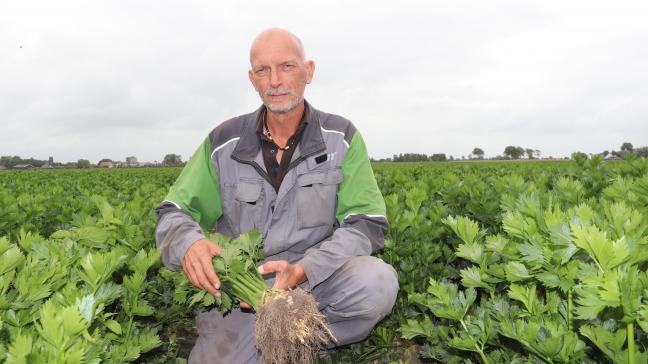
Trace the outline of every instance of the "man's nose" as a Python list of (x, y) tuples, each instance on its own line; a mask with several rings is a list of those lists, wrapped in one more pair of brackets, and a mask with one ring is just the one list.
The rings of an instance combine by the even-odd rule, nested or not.
[(278, 70), (271, 70), (270, 75), (270, 86), (274, 88), (279, 87), (281, 84), (281, 79)]

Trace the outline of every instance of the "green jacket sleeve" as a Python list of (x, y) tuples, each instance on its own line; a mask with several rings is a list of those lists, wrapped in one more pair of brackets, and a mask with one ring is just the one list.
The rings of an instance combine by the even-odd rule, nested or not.
[(365, 143), (360, 134), (356, 132), (352, 139), (348, 150), (343, 161), (342, 168), (344, 178), (338, 190), (338, 204), (336, 212), (336, 219), (341, 223), (348, 217), (353, 215), (381, 216), (386, 217), (386, 209), (383, 197), (378, 187), (369, 159)]
[(165, 200), (174, 203), (183, 210), (189, 213), (198, 224), (205, 230), (210, 230), (222, 213), (219, 185), (219, 181), (211, 159), (211, 144), (208, 138), (201, 145), (184, 168), (176, 181), (172, 186)]
[(161, 253), (161, 257), (165, 265), (170, 269), (175, 270), (181, 267), (182, 259), (190, 245), (205, 237), (203, 231), (210, 230), (222, 213), (218, 176), (211, 159), (211, 147), (209, 139), (206, 139), (194, 154), (172, 186), (164, 201), (156, 209), (159, 217), (155, 235), (157, 246)]

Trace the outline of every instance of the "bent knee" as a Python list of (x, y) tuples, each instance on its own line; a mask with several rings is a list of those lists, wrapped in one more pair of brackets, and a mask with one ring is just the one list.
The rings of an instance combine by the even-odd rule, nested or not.
[(354, 260), (356, 274), (353, 275), (363, 298), (363, 305), (367, 310), (362, 316), (373, 319), (378, 322), (390, 313), (395, 302), (399, 288), (397, 275), (392, 266), (378, 258), (369, 256), (355, 257)]

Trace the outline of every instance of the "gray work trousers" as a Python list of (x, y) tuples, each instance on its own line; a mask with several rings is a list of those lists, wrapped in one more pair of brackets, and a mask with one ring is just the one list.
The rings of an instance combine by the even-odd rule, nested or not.
[[(395, 301), (398, 290), (398, 282), (395, 270), (378, 258), (367, 256), (359, 256), (351, 259), (326, 280), (312, 289), (311, 291), (337, 340), (337, 346), (344, 345), (360, 341), (367, 337), (376, 323), (390, 313)], [(190, 364), (220, 363), (233, 364), (242, 364), (261, 363), (261, 357), (255, 346), (254, 337), (255, 314), (236, 309), (224, 317), (215, 309), (211, 311), (199, 313), (197, 317), (198, 338), (188, 360)]]

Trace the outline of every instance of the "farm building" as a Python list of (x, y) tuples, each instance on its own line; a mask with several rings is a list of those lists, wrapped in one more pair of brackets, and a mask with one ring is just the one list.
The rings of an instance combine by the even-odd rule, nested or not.
[(34, 168), (35, 167), (30, 164), (19, 164), (14, 166), (13, 169), (22, 170), (26, 170)]
[(607, 161), (617, 160), (621, 160), (623, 159), (618, 156), (611, 154), (608, 155), (603, 159)]
[(114, 166), (112, 160), (108, 159), (103, 159), (98, 163), (98, 167), (103, 168), (113, 168)]

